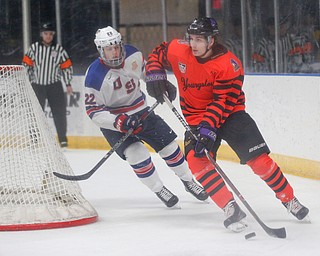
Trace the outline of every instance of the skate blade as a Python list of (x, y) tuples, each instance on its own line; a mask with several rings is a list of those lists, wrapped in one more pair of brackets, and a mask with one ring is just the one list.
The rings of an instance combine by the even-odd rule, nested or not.
[(226, 228), (236, 233), (242, 232), (243, 231), (248, 228), (248, 224), (247, 223), (243, 221), (241, 221), (234, 223), (231, 224)]
[(206, 198), (208, 199), (201, 201), (204, 202), (206, 204), (210, 204), (211, 202), (209, 198)]
[(304, 217), (301, 221), (300, 219), (300, 222), (311, 224), (311, 220), (308, 214), (307, 216), (306, 214), (305, 219)]
[(175, 210), (180, 210), (181, 208), (182, 207), (178, 204), (176, 204), (173, 206), (168, 208), (168, 209)]

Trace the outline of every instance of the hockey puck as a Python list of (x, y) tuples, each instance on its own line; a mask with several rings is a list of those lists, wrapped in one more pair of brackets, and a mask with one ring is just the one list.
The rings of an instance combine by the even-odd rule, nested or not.
[(249, 233), (245, 235), (245, 239), (247, 240), (251, 238), (256, 236), (256, 233), (254, 232), (250, 232), (252, 233)]

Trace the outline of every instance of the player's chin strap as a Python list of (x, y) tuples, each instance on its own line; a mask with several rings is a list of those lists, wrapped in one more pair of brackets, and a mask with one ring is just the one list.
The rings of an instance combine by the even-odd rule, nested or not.
[[(54, 172), (52, 173), (56, 176), (62, 179), (68, 180), (75, 181), (85, 180), (91, 177), (106, 160), (116, 151), (129, 136), (133, 133), (134, 129), (132, 127), (124, 136), (120, 138), (116, 144), (113, 147), (96, 165), (88, 172), (81, 175), (70, 175)], [(153, 111), (159, 104), (159, 102), (155, 102), (149, 109), (146, 113), (148, 113), (141, 116), (141, 121), (146, 119)]]
[[(248, 203), (228, 177), (220, 167), (209, 153), (205, 148), (205, 151), (206, 155), (209, 160), (214, 166), (217, 172), (221, 175), (224, 180), (234, 192), (248, 210), (251, 214), (265, 231), (267, 234), (273, 237), (280, 238), (286, 238), (286, 231), (284, 227), (280, 228), (271, 228), (265, 225), (263, 221), (259, 218), (255, 212)], [(188, 132), (193, 136), (195, 140), (198, 140), (197, 136), (193, 133), (190, 127), (181, 115), (168, 98), (165, 94), (163, 96), (165, 101), (170, 108), (179, 120), (186, 130)]]

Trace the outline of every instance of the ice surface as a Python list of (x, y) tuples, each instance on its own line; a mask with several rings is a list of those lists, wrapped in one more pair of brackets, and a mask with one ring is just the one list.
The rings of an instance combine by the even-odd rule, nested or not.
[[(181, 209), (175, 210), (166, 208), (161, 201), (138, 180), (128, 164), (122, 160), (116, 155), (112, 155), (100, 169), (88, 180), (80, 182), (83, 194), (91, 203), (99, 213), (99, 221), (93, 224), (69, 228), (33, 231), (0, 232), (0, 256), (98, 256), (102, 255), (115, 256), (215, 256), (285, 256), (313, 256), (320, 255), (319, 235), (320, 231), (320, 181), (311, 180), (289, 175), (285, 175), (294, 188), (297, 196), (302, 203), (309, 207), (311, 223), (303, 223), (288, 215), (286, 210), (276, 198), (271, 190), (246, 166), (223, 161), (218, 162), (222, 168), (265, 224), (271, 227), (285, 227), (287, 231), (287, 239), (279, 239), (268, 236), (249, 213), (238, 199), (239, 204), (248, 216), (249, 229), (241, 233), (233, 233), (225, 229), (223, 225), (224, 216), (222, 211), (213, 203), (204, 203), (198, 201), (185, 191), (181, 182), (166, 166), (159, 156), (151, 153), (159, 174), (165, 185), (179, 196)], [(105, 151), (85, 150), (67, 150), (66, 155), (75, 173), (81, 174), (90, 170), (106, 153)], [(244, 235), (254, 231), (258, 236), (245, 241)]]

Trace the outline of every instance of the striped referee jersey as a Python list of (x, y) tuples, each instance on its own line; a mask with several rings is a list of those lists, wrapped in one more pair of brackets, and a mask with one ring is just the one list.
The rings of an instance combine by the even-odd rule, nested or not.
[(64, 81), (66, 85), (70, 84), (73, 74), (73, 70), (72, 63), (65, 49), (61, 45), (53, 43), (49, 46), (47, 46), (40, 42), (37, 42), (32, 44), (27, 52), (23, 57), (22, 64), (26, 67), (29, 77), (30, 82), (43, 85), (47, 85), (52, 84), (59, 81)]
[[(274, 40), (267, 38), (262, 38), (259, 42), (256, 50), (252, 56), (254, 71), (257, 72), (275, 73), (276, 71), (275, 44)], [(291, 38), (289, 34), (287, 34), (279, 39), (279, 45), (279, 73), (287, 73), (289, 70), (288, 63), (289, 65), (289, 53), (292, 48)]]

